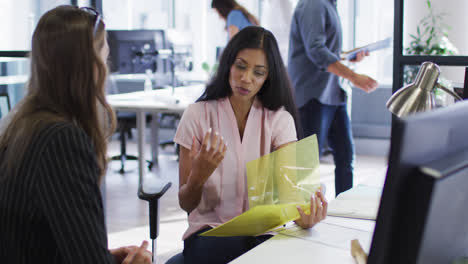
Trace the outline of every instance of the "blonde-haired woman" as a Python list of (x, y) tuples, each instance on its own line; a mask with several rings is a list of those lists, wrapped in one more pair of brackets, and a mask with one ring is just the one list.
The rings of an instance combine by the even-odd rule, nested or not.
[(59, 6), (45, 13), (40, 19), (33, 35), (31, 57), (31, 74), (28, 84), (28, 93), (10, 117), (0, 137), (0, 259), (6, 263), (151, 263), (151, 253), (146, 250), (148, 244), (145, 240), (140, 247), (134, 246), (108, 250), (103, 208), (99, 185), (101, 178), (105, 175), (107, 162), (107, 140), (115, 128), (114, 114), (105, 99), (104, 86), (107, 73), (106, 62), (109, 51), (106, 38), (105, 26), (98, 12), (90, 8), (79, 8), (71, 6)]

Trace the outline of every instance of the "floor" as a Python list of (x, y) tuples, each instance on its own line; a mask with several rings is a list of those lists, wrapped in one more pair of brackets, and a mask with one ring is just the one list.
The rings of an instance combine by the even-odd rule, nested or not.
[[(137, 161), (127, 161), (125, 165), (128, 171), (123, 175), (117, 172), (120, 167), (120, 162), (114, 161), (110, 164), (106, 179), (106, 219), (110, 248), (134, 244), (140, 244), (144, 240), (150, 241), (148, 221), (148, 205), (146, 201), (139, 200), (137, 196), (138, 182)], [(146, 184), (159, 184), (166, 180), (172, 181), (172, 186), (160, 200), (160, 223), (156, 257), (157, 263), (163, 263), (172, 256), (182, 251), (183, 247), (182, 236), (187, 227), (186, 214), (179, 206), (177, 197), (178, 183), (178, 164), (173, 146), (168, 146), (160, 151), (159, 166), (152, 171), (148, 171), (145, 180)], [(386, 171), (387, 160), (385, 156), (356, 155), (354, 185), (361, 183), (381, 185)], [(321, 182), (325, 183), (327, 190), (326, 194), (328, 201), (334, 197), (334, 165), (331, 157), (327, 156), (322, 159), (320, 168)], [(109, 155), (119, 155), (119, 141), (115, 138), (110, 142)], [(133, 154), (137, 153), (135, 139), (128, 141), (127, 148), (127, 153)], [(161, 131), (161, 138), (170, 138), (172, 131)], [(149, 155), (149, 143), (145, 152)]]

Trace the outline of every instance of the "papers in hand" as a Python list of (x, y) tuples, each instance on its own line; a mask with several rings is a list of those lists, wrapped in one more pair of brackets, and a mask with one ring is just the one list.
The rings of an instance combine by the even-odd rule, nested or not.
[(356, 54), (361, 51), (373, 51), (390, 47), (390, 46), (392, 39), (393, 38), (389, 37), (388, 38), (360, 47), (347, 51), (341, 53), (341, 59), (346, 60), (352, 60), (356, 58)]
[(380, 202), (381, 192), (382, 194), (382, 188), (380, 187), (361, 185), (359, 185), (351, 189), (338, 195), (335, 199), (329, 202), (327, 215), (336, 216), (354, 218), (374, 220), (376, 219), (377, 214)]

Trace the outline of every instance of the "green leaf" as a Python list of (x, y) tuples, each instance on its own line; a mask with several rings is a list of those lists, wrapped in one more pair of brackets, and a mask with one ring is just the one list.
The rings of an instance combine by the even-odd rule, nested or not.
[(203, 62), (201, 66), (202, 66), (202, 69), (208, 72), (209, 72), (210, 67), (207, 62)]
[(432, 38), (432, 36), (430, 37), (426, 40), (426, 44), (429, 45), (430, 45)]
[(410, 37), (416, 40), (419, 38), (415, 36), (416, 35), (410, 34)]
[(425, 35), (430, 29), (429, 27), (426, 27), (423, 34), (421, 35)]

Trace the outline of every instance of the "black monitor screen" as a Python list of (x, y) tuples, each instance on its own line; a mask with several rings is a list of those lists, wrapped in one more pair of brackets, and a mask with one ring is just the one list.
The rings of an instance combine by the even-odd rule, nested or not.
[(163, 60), (156, 58), (157, 50), (166, 48), (164, 30), (107, 30), (108, 35), (107, 36), (110, 50), (109, 59), (109, 65), (111, 72), (117, 72), (122, 74), (145, 73), (147, 69), (151, 69), (154, 72), (166, 73), (167, 68)]
[(369, 256), (368, 263), (388, 264), (393, 263), (449, 263), (456, 258), (468, 255), (468, 211), (465, 207), (468, 203), (468, 102), (464, 101), (453, 105), (427, 113), (417, 114), (404, 119), (396, 119), (392, 131), (391, 145), (388, 168)]

